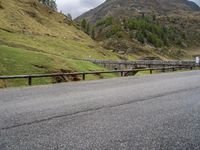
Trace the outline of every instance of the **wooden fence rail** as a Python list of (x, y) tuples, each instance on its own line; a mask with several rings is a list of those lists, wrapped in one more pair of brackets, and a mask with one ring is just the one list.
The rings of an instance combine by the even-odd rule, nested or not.
[(118, 64), (127, 65), (155, 65), (159, 66), (163, 65), (168, 66), (193, 66), (191, 65), (195, 66), (195, 64), (196, 64), (194, 60), (171, 60), (167, 61), (157, 60), (135, 60), (137, 61), (121, 60), (116, 61), (110, 60), (103, 60), (87, 59), (79, 59), (79, 60), (92, 62), (98, 64), (107, 64), (120, 65)]
[(189, 69), (193, 69), (193, 66), (182, 66), (180, 67), (170, 67), (152, 68), (143, 68), (139, 69), (123, 70), (118, 70), (100, 71), (95, 71), (83, 72), (65, 73), (60, 73), (46, 74), (42, 74), (24, 75), (20, 75), (4, 76), (0, 76), (0, 80), (17, 79), (28, 79), (28, 85), (32, 85), (32, 79), (35, 78), (39, 78), (56, 77), (61, 77), (76, 76), (80, 75), (82, 76), (82, 80), (84, 80), (86, 79), (86, 75), (93, 74), (93, 75), (97, 75), (111, 73), (120, 73), (120, 76), (128, 76), (129, 73), (135, 73), (135, 74), (140, 71), (150, 71), (150, 74), (154, 73), (153, 72), (153, 70), (161, 70), (163, 72), (167, 71), (165, 70), (170, 70), (175, 71), (177, 69), (183, 69), (181, 68)]
[(124, 60), (116, 60), (118, 61), (112, 60), (104, 60), (86, 59), (77, 59), (79, 60), (92, 62), (92, 63), (103, 66), (105, 68), (110, 69), (108, 70), (116, 69), (120, 70), (127, 69), (131, 69), (146, 68), (150, 68), (167, 67), (174, 67), (179, 66), (177, 67), (186, 66), (197, 66), (196, 62), (193, 60), (172, 60), (168, 61), (156, 60), (138, 60), (134, 61)]

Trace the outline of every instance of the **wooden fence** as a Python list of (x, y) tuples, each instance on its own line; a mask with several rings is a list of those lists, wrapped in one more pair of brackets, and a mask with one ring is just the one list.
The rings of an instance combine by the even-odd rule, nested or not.
[(120, 64), (135, 65), (159, 65), (174, 66), (188, 66), (195, 65), (195, 61), (187, 60), (180, 60), (182, 61), (174, 60), (170, 61), (154, 60), (144, 60), (130, 61), (126, 61), (120, 60), (120, 61), (104, 60), (97, 60), (89, 59), (85, 61), (87, 61), (93, 62), (94, 63), (103, 64), (107, 63), (105, 64)]
[(103, 66), (104, 68), (113, 69), (130, 69), (145, 68), (149, 68), (166, 67), (172, 67), (172, 66), (176, 67), (187, 66), (196, 66), (196, 65), (195, 61), (191, 60), (180, 61), (178, 60), (167, 61), (157, 60), (146, 60), (128, 61), (122, 60), (116, 61), (108, 60), (104, 60), (86, 59), (80, 59), (83, 61), (88, 61), (93, 63), (99, 65)]
[(121, 77), (122, 76), (128, 76), (130, 72), (131, 73), (135, 74), (140, 71), (150, 71), (150, 74), (154, 73), (153, 72), (153, 70), (161, 70), (163, 72), (170, 70), (175, 71), (177, 69), (183, 69), (181, 68), (189, 69), (193, 70), (193, 66), (178, 66), (173, 67), (169, 67), (153, 68), (142, 68), (138, 69), (122, 70), (118, 70), (100, 71), (95, 71), (83, 72), (65, 73), (60, 73), (46, 74), (42, 74), (24, 75), (20, 75), (4, 76), (0, 76), (0, 80), (20, 79), (28, 79), (28, 85), (32, 85), (32, 79), (35, 78), (39, 78), (56, 77), (61, 77), (78, 76), (82, 76), (82, 80), (84, 80), (86, 79), (86, 75), (92, 74), (93, 75), (97, 75), (111, 73), (119, 73)]

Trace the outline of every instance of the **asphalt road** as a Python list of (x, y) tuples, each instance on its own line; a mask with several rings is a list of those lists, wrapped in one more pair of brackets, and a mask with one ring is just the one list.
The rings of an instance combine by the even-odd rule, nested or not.
[(139, 77), (128, 77), (85, 82), (60, 84), (53, 85), (19, 88), (4, 89), (0, 90), (0, 150), (81, 150), (137, 150), (166, 149), (171, 150), (176, 149), (180, 150), (193, 149), (200, 149), (200, 71), (191, 71), (187, 72), (171, 73)]

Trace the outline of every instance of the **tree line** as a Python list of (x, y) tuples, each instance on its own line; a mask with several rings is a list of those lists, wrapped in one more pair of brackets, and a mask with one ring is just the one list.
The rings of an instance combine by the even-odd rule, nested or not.
[(90, 25), (89, 21), (88, 23), (84, 18), (81, 22), (81, 27), (83, 31), (87, 34), (91, 36), (92, 39), (95, 39), (95, 27)]
[(38, 1), (45, 5), (53, 9), (53, 10), (57, 10), (57, 7), (56, 0), (40, 0)]
[[(56, 0), (38, 0), (39, 2), (43, 4), (56, 11), (57, 11), (57, 7)], [(70, 20), (72, 20), (72, 17), (70, 13), (66, 14), (68, 15), (64, 15)], [(63, 11), (59, 12), (62, 13), (62, 12)]]
[[(183, 46), (182, 45), (182, 43), (187, 39), (185, 31), (181, 31), (171, 25), (166, 26), (166, 25), (161, 23), (156, 20), (156, 16), (155, 15), (153, 16), (146, 16), (131, 18), (125, 18), (121, 20), (110, 17), (105, 18), (96, 23), (95, 27), (99, 29), (98, 34), (100, 34), (105, 38), (126, 38), (130, 39), (130, 40), (134, 38), (136, 39), (143, 44), (148, 43), (153, 45), (156, 47), (167, 47), (171, 45)], [(106, 29), (106, 32), (100, 33), (104, 30), (102, 29)]]

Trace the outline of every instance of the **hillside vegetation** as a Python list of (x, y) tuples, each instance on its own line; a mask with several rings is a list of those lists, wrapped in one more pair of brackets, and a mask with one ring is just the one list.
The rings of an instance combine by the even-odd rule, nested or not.
[[(111, 38), (116, 36), (119, 38), (123, 38), (123, 36), (127, 36), (130, 39), (134, 38), (136, 39), (143, 44), (147, 43), (151, 44), (156, 47), (160, 47), (167, 46), (171, 45), (171, 44), (179, 46), (183, 46), (181, 45), (186, 39), (186, 34), (182, 31), (178, 31), (172, 26), (170, 27), (162, 25), (155, 21), (151, 18), (150, 17), (138, 18), (134, 18), (124, 19), (122, 23), (121, 23), (117, 20), (115, 20), (111, 17), (110, 17), (98, 22), (97, 21), (96, 27), (98, 28), (99, 26), (100, 30), (98, 33), (99, 38)], [(105, 34), (101, 35), (102, 28), (108, 28), (108, 30)]]
[[(191, 59), (194, 52), (189, 51), (192, 49), (198, 49), (200, 46), (200, 7), (194, 3), (186, 0), (117, 0), (108, 0), (99, 6), (85, 13), (76, 19), (80, 24), (85, 32), (89, 34), (92, 38), (101, 43), (104, 48), (108, 49), (112, 49), (116, 52), (126, 55), (134, 55), (138, 58), (146, 56), (155, 56), (164, 59)], [(199, 51), (195, 53), (199, 53)]]
[[(88, 59), (86, 58), (95, 59), (118, 59), (119, 56), (109, 51), (105, 51), (102, 47), (97, 44), (87, 35), (76, 27), (72, 21), (64, 15), (56, 12), (52, 10), (35, 0), (0, 0), (0, 71), (0, 75), (30, 74), (35, 73), (69, 72), (72, 71), (100, 70), (105, 69), (90, 63), (77, 60), (75, 59)], [(0, 87), (5, 86), (22, 85), (24, 81), (19, 80), (13, 82), (9, 81), (4, 82), (0, 80)], [(58, 82), (57, 79), (47, 79), (46, 81), (42, 80), (43, 81), (38, 80), (34, 83)], [(98, 77), (92, 76), (90, 78), (96, 78)]]

